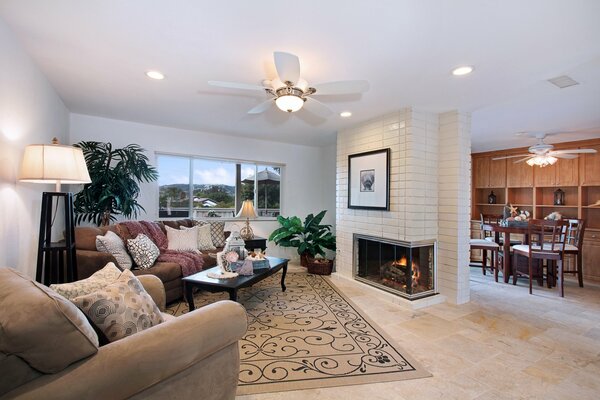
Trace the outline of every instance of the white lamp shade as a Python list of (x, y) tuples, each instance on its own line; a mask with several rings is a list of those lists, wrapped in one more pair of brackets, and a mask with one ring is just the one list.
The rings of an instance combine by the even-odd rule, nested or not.
[(24, 182), (41, 183), (60, 183), (73, 184), (90, 183), (91, 181), (82, 150), (76, 147), (56, 144), (38, 144), (26, 146), (19, 175), (19, 180)]
[(247, 200), (243, 201), (242, 206), (236, 217), (251, 218), (255, 218), (258, 216), (257, 215), (253, 206), (253, 204), (252, 200)]

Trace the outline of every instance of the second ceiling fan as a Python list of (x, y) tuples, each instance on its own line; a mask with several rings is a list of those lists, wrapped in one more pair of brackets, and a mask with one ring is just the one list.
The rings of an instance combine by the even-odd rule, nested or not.
[(546, 143), (544, 141), (546, 134), (538, 134), (534, 136), (539, 142), (528, 148), (529, 154), (523, 154), (498, 157), (493, 158), (492, 160), (497, 160), (515, 158), (520, 158), (513, 163), (527, 162), (531, 166), (538, 165), (536, 166), (544, 167), (548, 165), (552, 165), (557, 162), (559, 158), (566, 159), (573, 159), (578, 157), (578, 154), (592, 154), (598, 152), (594, 149), (587, 149), (583, 148), (577, 149), (554, 150), (554, 146)]
[(319, 116), (326, 117), (333, 112), (328, 106), (315, 99), (314, 96), (325, 95), (343, 95), (364, 93), (370, 88), (367, 80), (356, 80), (329, 82), (310, 86), (307, 81), (300, 77), (300, 63), (298, 57), (292, 54), (284, 52), (274, 52), (274, 61), (278, 77), (276, 79), (263, 81), (264, 86), (233, 82), (215, 81), (209, 81), (208, 84), (220, 87), (265, 92), (272, 97), (249, 110), (248, 114), (258, 114), (264, 112), (274, 104), (283, 111), (291, 113), (303, 108)]

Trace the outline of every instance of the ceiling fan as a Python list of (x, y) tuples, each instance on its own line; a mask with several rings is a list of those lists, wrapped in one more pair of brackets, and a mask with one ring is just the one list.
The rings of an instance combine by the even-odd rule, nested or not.
[(527, 162), (528, 165), (533, 166), (537, 165), (543, 167), (555, 164), (559, 158), (566, 159), (573, 159), (578, 157), (578, 154), (589, 154), (598, 152), (594, 149), (577, 149), (555, 150), (553, 145), (544, 143), (544, 140), (547, 134), (536, 134), (535, 136), (538, 141), (535, 145), (528, 147), (529, 154), (525, 154), (497, 157), (491, 159), (496, 160), (515, 158), (520, 158), (513, 163)]
[(241, 83), (217, 81), (208, 81), (209, 85), (227, 88), (258, 91), (264, 91), (271, 97), (248, 111), (249, 114), (258, 114), (265, 111), (274, 104), (283, 111), (291, 113), (299, 110), (304, 107), (309, 111), (323, 117), (327, 116), (333, 112), (328, 106), (315, 99), (313, 96), (326, 95), (336, 95), (357, 94), (365, 92), (369, 89), (369, 82), (364, 80), (336, 81), (309, 86), (308, 82), (300, 77), (300, 63), (297, 56), (286, 52), (274, 52), (274, 61), (278, 77), (272, 80), (263, 80), (263, 86)]

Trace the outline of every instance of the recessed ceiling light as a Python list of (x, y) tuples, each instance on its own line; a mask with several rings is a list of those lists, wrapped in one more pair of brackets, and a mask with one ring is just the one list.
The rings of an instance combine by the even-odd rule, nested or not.
[(472, 66), (467, 65), (465, 66), (460, 66), (452, 70), (452, 74), (456, 76), (461, 76), (466, 75), (470, 73), (474, 70), (474, 67)]
[(153, 70), (145, 72), (147, 77), (157, 80), (161, 80), (165, 78), (164, 74), (158, 71)]
[(344, 111), (340, 113), (340, 116), (344, 118), (347, 118), (352, 116), (352, 113), (349, 111)]

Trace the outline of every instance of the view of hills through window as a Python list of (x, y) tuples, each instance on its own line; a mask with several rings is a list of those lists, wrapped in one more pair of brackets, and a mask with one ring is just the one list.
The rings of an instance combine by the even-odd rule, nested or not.
[(230, 161), (213, 160), (182, 156), (164, 155), (158, 154), (157, 160), (159, 175), (159, 218), (177, 218), (234, 217), (239, 209), (243, 200), (253, 200), (258, 216), (271, 217), (280, 215), (281, 173), (282, 166), (272, 166)]

